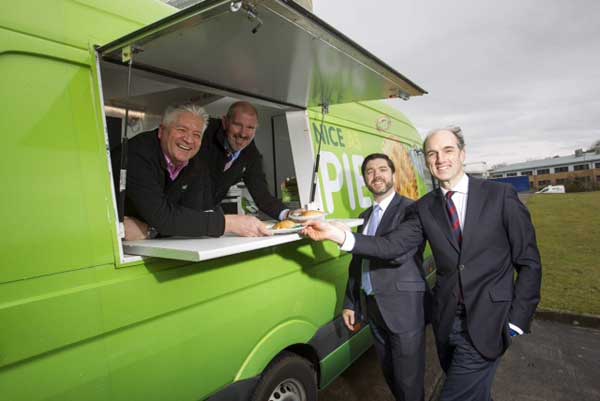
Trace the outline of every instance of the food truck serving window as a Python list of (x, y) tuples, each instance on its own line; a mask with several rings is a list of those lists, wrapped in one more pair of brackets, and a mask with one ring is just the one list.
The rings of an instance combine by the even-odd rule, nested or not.
[[(103, 90), (118, 94), (107, 105), (139, 106), (148, 112), (157, 113), (167, 101), (192, 99), (195, 93), (202, 93), (201, 104), (207, 104), (225, 96), (248, 100), (279, 111), (280, 116), (290, 112), (304, 113), (299, 124), (291, 126), (289, 116), (287, 123), (295, 171), (310, 171), (314, 163), (314, 152), (307, 117), (303, 110), (310, 107), (393, 97), (421, 96), (425, 91), (337, 31), (292, 1), (266, 0), (258, 2), (207, 0), (96, 49), (101, 70)], [(245, 238), (229, 236), (218, 238), (188, 239), (171, 238), (147, 241), (124, 241), (122, 251), (127, 254), (196, 261), (200, 261), (299, 240), (298, 234), (258, 238)], [(297, 182), (302, 197), (311, 182)], [(362, 220), (349, 218), (347, 223), (355, 227)], [(135, 90), (130, 94), (131, 76), (136, 78)]]

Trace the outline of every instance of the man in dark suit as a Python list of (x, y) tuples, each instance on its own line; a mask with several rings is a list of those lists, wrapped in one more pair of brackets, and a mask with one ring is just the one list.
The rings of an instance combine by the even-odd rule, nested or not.
[(275, 219), (284, 220), (289, 211), (284, 204), (272, 195), (269, 191), (262, 165), (262, 156), (255, 144), (254, 140), (258, 126), (258, 112), (251, 103), (240, 101), (231, 105), (226, 115), (219, 120), (211, 120), (205, 133), (200, 152), (200, 157), (207, 160), (210, 167), (210, 172), (214, 186), (214, 199), (217, 204), (222, 201), (231, 186), (243, 181), (259, 209)]
[[(426, 285), (421, 268), (423, 247), (417, 246), (394, 263), (376, 258), (366, 258), (356, 255), (352, 258), (349, 269), (349, 276), (342, 315), (346, 326), (351, 331), (355, 331), (360, 317), (366, 316), (373, 335), (375, 348), (381, 364), (385, 379), (396, 399), (400, 401), (422, 401), (424, 397), (425, 341), (425, 307)], [(391, 231), (404, 219), (406, 208), (414, 202), (395, 193), (394, 188), (394, 165), (388, 155), (377, 153), (367, 156), (362, 164), (361, 171), (367, 187), (374, 197), (374, 205), (359, 215), (366, 223), (358, 230), (368, 235), (382, 236)]]
[[(249, 216), (225, 215), (215, 204), (213, 197), (214, 190), (208, 171), (207, 160), (202, 159), (198, 153), (208, 117), (203, 108), (193, 104), (185, 104), (166, 108), (160, 127), (154, 131), (142, 133), (134, 137), (128, 142), (127, 153), (127, 170), (124, 209), (125, 240), (138, 240), (152, 238), (158, 235), (165, 236), (219, 236), (226, 232), (247, 236), (270, 235), (264, 225), (256, 218)], [(121, 148), (112, 154), (115, 174), (116, 188), (118, 188), (119, 167)]]
[(458, 127), (433, 130), (425, 139), (424, 146), (428, 168), (441, 186), (416, 202), (414, 210), (405, 222), (384, 237), (371, 237), (358, 234), (353, 235), (329, 224), (311, 224), (304, 232), (315, 239), (332, 239), (356, 255), (393, 259), (407, 252), (425, 239), (430, 242), (437, 268), (437, 281), (433, 291), (434, 295), (432, 321), (441, 365), (447, 375), (441, 396), (441, 401), (460, 400), (487, 401), (491, 399), (491, 386), (501, 356), (510, 344), (510, 337), (529, 332), (530, 323), (540, 298), (541, 263), (533, 226), (527, 209), (519, 200), (515, 191), (510, 185), (468, 177), (463, 170), (465, 155), (463, 135)]

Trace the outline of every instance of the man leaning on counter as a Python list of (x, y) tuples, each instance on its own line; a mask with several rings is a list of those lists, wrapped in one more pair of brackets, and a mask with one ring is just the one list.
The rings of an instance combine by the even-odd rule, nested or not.
[[(241, 215), (225, 215), (221, 209), (215, 202), (215, 191), (209, 172), (209, 161), (199, 154), (203, 136), (208, 122), (208, 115), (204, 109), (193, 103), (169, 106), (165, 111), (158, 129), (137, 135), (128, 142), (127, 154), (128, 158), (126, 189), (124, 209), (125, 240), (140, 240), (153, 238), (159, 236), (186, 236), (190, 237), (209, 236), (218, 237), (228, 232), (242, 236), (258, 236), (271, 235), (264, 225), (257, 217)], [(113, 161), (120, 161), (120, 147), (113, 156)], [(118, 172), (118, 167), (112, 170)]]

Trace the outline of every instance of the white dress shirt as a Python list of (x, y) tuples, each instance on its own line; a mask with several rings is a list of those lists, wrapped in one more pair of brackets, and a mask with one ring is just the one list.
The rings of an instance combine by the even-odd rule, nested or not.
[[(382, 217), (394, 196), (395, 192), (392, 192), (392, 193), (385, 197), (380, 203), (374, 202), (373, 205), (373, 210), (377, 204), (381, 209), (381, 215)], [(364, 225), (362, 232), (363, 233), (367, 233), (368, 229), (371, 219)], [(372, 217), (373, 213), (371, 213), (371, 218)]]
[(457, 210), (461, 231), (464, 230), (464, 224), (466, 213), (468, 194), (469, 177), (465, 174), (453, 188), (449, 189), (440, 188), (445, 198), (447, 191), (454, 191), (452, 198), (451, 198)]
[[(350, 232), (346, 232), (345, 240), (340, 247), (341, 250), (348, 252), (354, 248), (355, 240), (354, 234)], [(380, 203), (374, 202), (373, 207), (378, 204), (381, 209), (381, 216), (383, 216), (385, 212), (392, 200), (396, 192), (392, 191), (389, 195), (385, 197)], [(370, 220), (364, 224), (362, 232), (363, 234), (367, 232), (370, 221)]]

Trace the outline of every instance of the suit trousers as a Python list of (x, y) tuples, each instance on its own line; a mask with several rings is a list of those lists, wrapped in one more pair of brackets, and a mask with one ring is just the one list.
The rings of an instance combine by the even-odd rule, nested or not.
[(405, 333), (394, 333), (387, 326), (381, 314), (374, 296), (367, 296), (365, 300), (368, 320), (374, 339), (374, 346), (387, 383), (397, 401), (424, 401), (425, 343), (425, 327)]
[(446, 359), (448, 363), (441, 363), (446, 366), (446, 380), (441, 392), (440, 401), (490, 401), (492, 384), (500, 359), (490, 360), (485, 358), (474, 348), (466, 328), (466, 317), (463, 309), (459, 308), (453, 323), (453, 327), (449, 339), (449, 343), (442, 359)]

